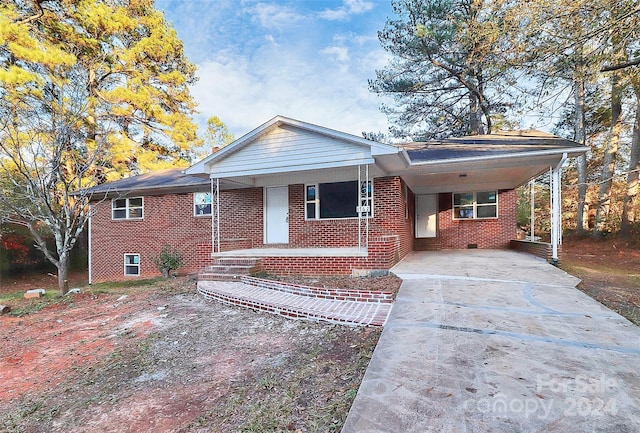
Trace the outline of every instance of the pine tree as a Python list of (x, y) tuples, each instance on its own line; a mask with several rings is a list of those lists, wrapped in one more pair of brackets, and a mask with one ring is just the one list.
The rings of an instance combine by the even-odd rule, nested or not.
[[(195, 107), (187, 86), (195, 81), (195, 68), (184, 56), (182, 44), (162, 13), (154, 9), (152, 0), (7, 0), (0, 6), (0, 174), (4, 179), (0, 192), (0, 211), (6, 220), (28, 227), (38, 247), (57, 268), (59, 287), (64, 292), (69, 263), (69, 254), (88, 219), (88, 198), (84, 193), (72, 194), (94, 184), (159, 168), (189, 165), (191, 147), (198, 143), (195, 126), (190, 117)], [(56, 242), (56, 250), (49, 250), (39, 231), (43, 224), (52, 232)]]

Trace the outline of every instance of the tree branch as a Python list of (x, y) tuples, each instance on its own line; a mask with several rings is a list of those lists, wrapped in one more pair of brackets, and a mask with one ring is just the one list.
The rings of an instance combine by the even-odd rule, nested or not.
[(45, 0), (35, 0), (35, 6), (36, 6), (38, 10), (35, 14), (25, 18), (15, 20), (14, 23), (19, 24), (27, 24), (37, 20), (41, 18), (44, 14), (44, 10), (42, 7), (42, 2)]
[(640, 64), (640, 57), (638, 57), (627, 62), (613, 65), (606, 66), (601, 69), (601, 72), (607, 72), (614, 71), (627, 68), (628, 67), (635, 66)]

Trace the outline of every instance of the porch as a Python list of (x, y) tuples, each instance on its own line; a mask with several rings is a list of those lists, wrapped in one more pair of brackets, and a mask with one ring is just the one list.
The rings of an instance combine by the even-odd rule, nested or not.
[(341, 248), (253, 248), (235, 249), (218, 252), (214, 252), (212, 255), (213, 258), (222, 257), (311, 257), (367, 257), (368, 253), (366, 248), (354, 247), (343, 247)]

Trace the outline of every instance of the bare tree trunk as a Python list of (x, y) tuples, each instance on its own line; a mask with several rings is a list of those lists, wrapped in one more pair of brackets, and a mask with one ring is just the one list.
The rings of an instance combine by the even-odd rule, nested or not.
[[(578, 191), (578, 201), (576, 213), (577, 215), (576, 227), (578, 235), (583, 236), (588, 232), (588, 203), (586, 202), (587, 186), (587, 163), (586, 154), (582, 153), (577, 159)], [(574, 81), (575, 115), (575, 141), (583, 145), (586, 145), (585, 118), (585, 84), (583, 79), (578, 79)]]
[(626, 193), (623, 202), (623, 208), (620, 235), (624, 238), (631, 238), (635, 217), (634, 209), (638, 192), (639, 175), (640, 165), (640, 83), (634, 84), (634, 89), (636, 96), (636, 111), (630, 155), (627, 178)]
[(469, 130), (470, 135), (480, 135), (480, 123), (478, 109), (478, 103), (477, 98), (472, 92), (469, 93), (470, 105), (469, 123), (470, 131)]
[(57, 268), (58, 278), (58, 286), (60, 291), (62, 295), (66, 294), (69, 290), (68, 280), (69, 258), (68, 254), (64, 254), (66, 255), (61, 256), (56, 264)]
[(622, 85), (620, 81), (620, 75), (615, 72), (611, 79), (611, 124), (609, 138), (605, 152), (602, 173), (601, 173), (599, 194), (598, 201), (598, 207), (596, 215), (596, 220), (593, 231), (593, 237), (600, 238), (607, 232), (609, 212), (611, 204), (611, 192), (616, 159), (622, 126)]

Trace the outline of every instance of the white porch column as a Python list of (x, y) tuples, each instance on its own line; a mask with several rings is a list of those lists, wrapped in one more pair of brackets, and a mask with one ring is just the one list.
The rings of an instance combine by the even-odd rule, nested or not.
[(562, 241), (562, 217), (561, 194), (561, 180), (562, 166), (567, 158), (567, 154), (565, 152), (562, 158), (555, 168), (552, 169), (551, 184), (551, 233), (552, 255), (552, 264), (557, 266), (558, 262), (558, 248)]
[[(356, 210), (358, 215), (358, 251), (361, 252), (363, 248), (368, 252), (369, 224), (369, 216), (372, 211), (369, 206), (373, 204), (369, 200), (369, 166), (358, 165), (358, 201)], [(372, 184), (370, 188), (374, 188)]]
[(211, 202), (212, 210), (211, 214), (212, 222), (211, 236), (212, 244), (212, 253), (221, 252), (220, 243), (220, 230), (219, 226), (220, 221), (219, 188), (219, 178), (211, 178)]

